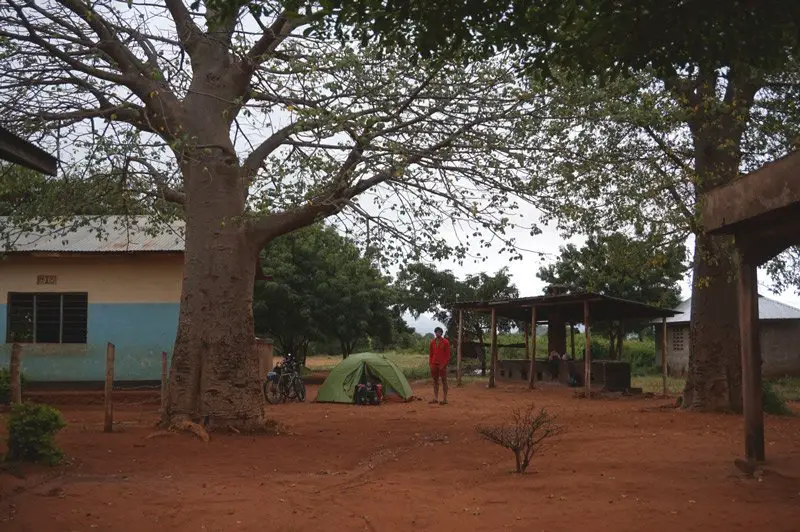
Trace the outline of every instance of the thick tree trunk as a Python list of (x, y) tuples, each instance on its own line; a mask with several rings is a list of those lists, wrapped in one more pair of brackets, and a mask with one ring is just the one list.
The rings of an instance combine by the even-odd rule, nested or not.
[(178, 330), (170, 374), (169, 401), (162, 420), (164, 425), (175, 425), (185, 421), (202, 422), (210, 429), (231, 427), (247, 431), (264, 429), (263, 397), (259, 380), (252, 309), (252, 300), (257, 250), (240, 223), (244, 207), (244, 195), (237, 165), (222, 155), (215, 157), (204, 153), (185, 158), (192, 161), (183, 166), (187, 192), (184, 273)]
[[(684, 407), (703, 410), (742, 410), (737, 291), (733, 261), (734, 249), (731, 237), (710, 237), (703, 232), (701, 219), (699, 225), (692, 223), (695, 234), (689, 368), (683, 399)], [(747, 127), (751, 107), (762, 82), (749, 68), (740, 69), (733, 65), (727, 72), (723, 98), (719, 99), (718, 72), (700, 67), (698, 82), (693, 84), (688, 92), (681, 88), (690, 116), (688, 124), (692, 133), (695, 161), (695, 208), (700, 206), (703, 194), (714, 187), (725, 184), (738, 177), (741, 163), (741, 142)]]
[(703, 410), (741, 410), (741, 365), (739, 349), (737, 293), (732, 260), (733, 247), (730, 238), (696, 235), (691, 308), (691, 328), (690, 339), (691, 353), (683, 402), (685, 407)]

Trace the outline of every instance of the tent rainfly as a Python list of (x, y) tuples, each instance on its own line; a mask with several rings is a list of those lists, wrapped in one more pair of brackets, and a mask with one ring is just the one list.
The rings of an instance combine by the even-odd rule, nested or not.
[(396, 395), (406, 400), (412, 399), (413, 393), (407, 380), (400, 369), (390, 360), (383, 355), (372, 353), (363, 353), (349, 356), (334, 368), (320, 388), (316, 398), (316, 402), (323, 402), (353, 404), (355, 391), (358, 384), (366, 382), (368, 378), (373, 381), (378, 381), (382, 384), (384, 396)]

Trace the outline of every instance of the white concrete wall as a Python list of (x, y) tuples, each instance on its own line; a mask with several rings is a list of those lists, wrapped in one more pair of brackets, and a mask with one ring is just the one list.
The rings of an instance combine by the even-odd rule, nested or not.
[[(761, 323), (760, 330), (762, 357), (763, 362), (762, 369), (763, 376), (768, 377), (791, 375), (800, 375), (800, 320), (775, 320)], [(690, 350), (690, 331), (688, 323), (668, 326), (667, 339), (667, 356), (668, 368), (670, 375), (684, 376), (688, 369)], [(660, 350), (657, 350), (656, 363), (660, 364)], [(660, 343), (660, 330), (657, 338)]]

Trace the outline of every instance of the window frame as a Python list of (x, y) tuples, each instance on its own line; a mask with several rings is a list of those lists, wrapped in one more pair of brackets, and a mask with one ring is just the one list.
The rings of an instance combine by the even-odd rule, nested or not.
[[(23, 292), (7, 291), (6, 307), (6, 343), (53, 345), (86, 345), (88, 342), (88, 292), (76, 292), (72, 291), (62, 292)], [(59, 342), (39, 342), (37, 336), (37, 296), (58, 296), (59, 300)], [(81, 297), (85, 299), (85, 334), (82, 342), (64, 342), (64, 318), (65, 296)], [(21, 341), (17, 339), (12, 340), (11, 335), (13, 334), (11, 317), (13, 309), (12, 304), (12, 297), (19, 297), (22, 296), (31, 296), (33, 299), (33, 306), (32, 321), (33, 328), (31, 341)]]

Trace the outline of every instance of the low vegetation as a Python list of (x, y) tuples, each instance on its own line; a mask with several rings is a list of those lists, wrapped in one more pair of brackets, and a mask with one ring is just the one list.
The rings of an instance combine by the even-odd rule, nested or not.
[(512, 451), (515, 457), (517, 473), (524, 473), (528, 468), (533, 457), (541, 451), (546, 440), (563, 432), (563, 428), (555, 423), (555, 417), (547, 412), (544, 408), (536, 409), (535, 404), (531, 402), (525, 409), (517, 408), (512, 410), (511, 417), (508, 423), (497, 425), (478, 425), (475, 430), (485, 439)]
[(8, 450), (5, 460), (9, 462), (36, 462), (54, 466), (63, 460), (63, 452), (55, 445), (55, 436), (66, 424), (58, 410), (46, 405), (31, 403), (21, 403), (13, 406), (8, 422)]
[(765, 381), (762, 386), (763, 396), (763, 411), (770, 414), (783, 416), (788, 415), (793, 415), (793, 411), (788, 405), (786, 399), (778, 392), (777, 392), (771, 381)]

